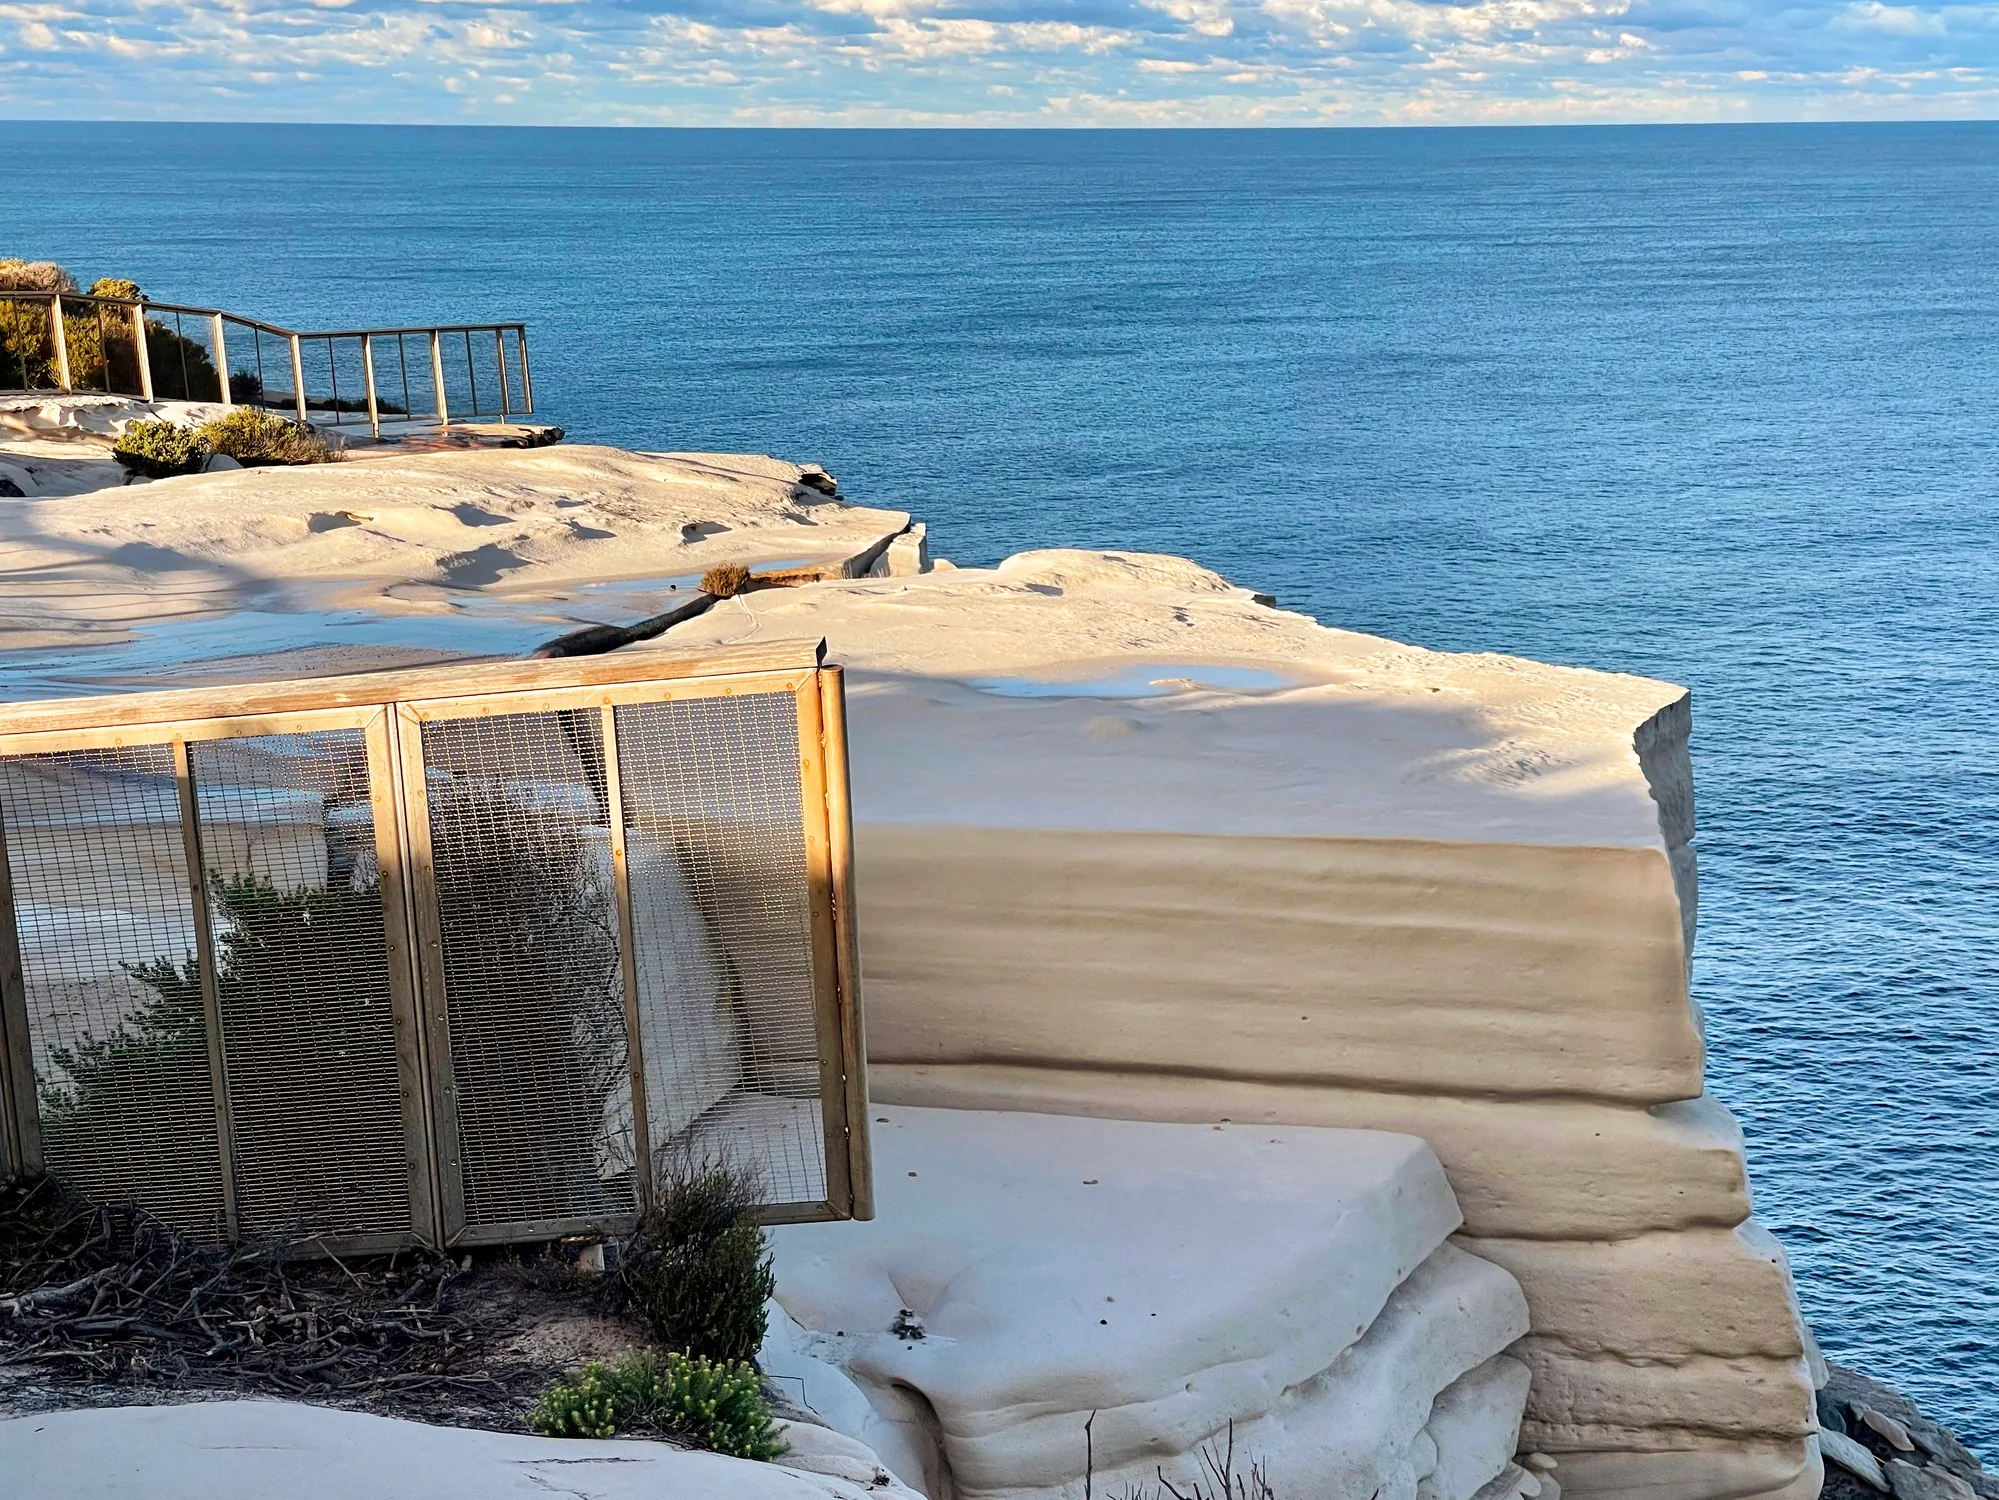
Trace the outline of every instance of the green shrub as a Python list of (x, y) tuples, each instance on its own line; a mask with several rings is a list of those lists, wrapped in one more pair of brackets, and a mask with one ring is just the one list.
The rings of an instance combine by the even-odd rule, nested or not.
[(257, 409), (240, 407), (225, 416), (204, 424), (198, 431), (200, 438), (215, 453), (228, 455), (246, 467), (313, 464), (337, 461), (340, 455), (309, 427)]
[(699, 581), (700, 590), (719, 599), (727, 599), (748, 591), (753, 577), (747, 568), (739, 564), (723, 564), (706, 570)]
[[(330, 1096), (338, 1089), (341, 1071), (378, 1041), (377, 1006), (388, 982), (380, 886), (343, 884), (282, 890), (252, 875), (207, 882), (217, 929), (215, 952), (219, 1003), (225, 1016), (250, 1013), (250, 1002), (291, 991), (312, 1008), (320, 1047), (303, 1059), (285, 1038), (259, 1026), (243, 1026), (229, 1036), (231, 1073), (243, 1101)], [(197, 959), (192, 954), (121, 966), (147, 993), (107, 1035), (84, 1034), (74, 1046), (54, 1045), (39, 1087), (42, 1134), (56, 1159), (79, 1160), (129, 1118), (135, 1100), (155, 1100), (170, 1115), (183, 1093), (210, 1104), (206, 1021)], [(279, 1110), (279, 1128), (297, 1125), (296, 1107)], [(267, 1112), (261, 1104), (238, 1102), (250, 1117)], [(239, 1128), (257, 1121), (239, 1117)]]
[(20, 258), (0, 258), (0, 290), (72, 294), (78, 290), (75, 281), (65, 269), (54, 262), (44, 261), (31, 262)]
[(645, 1322), (657, 1342), (668, 1348), (720, 1361), (752, 1361), (765, 1338), (768, 1302), (776, 1281), (757, 1210), (762, 1197), (760, 1178), (752, 1169), (672, 1151), (660, 1153), (655, 1164), (652, 1200), (619, 1258), (614, 1276), (614, 1291), (625, 1307)]
[[(42, 304), (0, 303), (0, 388), (49, 389), (59, 385), (47, 312)], [(0, 258), (0, 291), (75, 293), (76, 283), (61, 266), (48, 261), (32, 262), (17, 258)]]
[(594, 1361), (546, 1390), (527, 1420), (531, 1431), (550, 1437), (609, 1438), (620, 1432), (649, 1432), (677, 1438), (712, 1452), (765, 1462), (786, 1451), (773, 1422), (755, 1367), (742, 1361), (715, 1361), (668, 1352), (663, 1358), (647, 1350), (631, 1353), (608, 1365)]
[(151, 478), (162, 478), (197, 472), (211, 454), (196, 432), (168, 421), (147, 419), (131, 423), (114, 444), (113, 455), (128, 472)]

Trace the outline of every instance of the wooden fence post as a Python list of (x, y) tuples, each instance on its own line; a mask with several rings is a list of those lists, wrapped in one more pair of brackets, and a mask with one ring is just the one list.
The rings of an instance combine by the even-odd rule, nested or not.
[(226, 346), (224, 314), (217, 312), (212, 315), (212, 336), (219, 391), (219, 400), (224, 407), (233, 407), (234, 403), (231, 389)]
[(297, 420), (302, 426), (309, 422), (303, 367), (301, 341), (297, 333), (288, 334)]
[[(130, 319), (134, 340), (141, 399), (147, 402), (154, 401), (154, 389), (146, 333), (143, 304), (135, 301), (130, 308)], [(106, 364), (108, 386), (108, 358)]]
[(73, 390), (61, 296), (57, 294), (50, 301), (53, 350), (60, 389), (66, 391)]

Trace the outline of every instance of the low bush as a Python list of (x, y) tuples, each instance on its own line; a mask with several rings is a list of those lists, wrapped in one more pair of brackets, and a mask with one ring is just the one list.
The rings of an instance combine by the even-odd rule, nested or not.
[(337, 461), (342, 456), (311, 428), (261, 410), (241, 406), (225, 416), (204, 424), (198, 431), (200, 438), (213, 452), (234, 458), (245, 467), (312, 464)]
[(150, 478), (164, 478), (198, 471), (210, 455), (210, 450), (196, 432), (168, 421), (147, 419), (131, 423), (115, 443), (112, 454), (129, 473)]
[(784, 1451), (754, 1366), (740, 1361), (715, 1361), (670, 1352), (661, 1357), (648, 1350), (634, 1352), (610, 1364), (592, 1362), (546, 1390), (528, 1418), (529, 1430), (550, 1437), (609, 1438), (621, 1432), (653, 1433), (676, 1438), (706, 1450), (746, 1459), (769, 1462)]
[(652, 1200), (619, 1258), (612, 1285), (620, 1303), (647, 1324), (656, 1342), (668, 1348), (724, 1362), (754, 1360), (766, 1333), (766, 1303), (775, 1290), (772, 1262), (756, 1211), (763, 1195), (756, 1172), (722, 1161), (693, 1158), (682, 1152), (661, 1152), (655, 1162)]
[(28, 261), (15, 257), (0, 258), (0, 290), (72, 294), (78, 290), (75, 281), (63, 267), (51, 261)]
[(722, 564), (707, 570), (701, 577), (699, 583), (700, 590), (719, 599), (731, 598), (748, 591), (752, 581), (752, 576), (748, 568), (739, 564)]

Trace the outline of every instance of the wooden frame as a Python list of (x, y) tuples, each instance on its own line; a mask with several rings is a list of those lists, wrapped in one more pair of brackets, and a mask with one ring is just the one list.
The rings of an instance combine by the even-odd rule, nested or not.
[(9, 1175), (39, 1173), (42, 1162), (36, 1089), (25, 1000), (25, 988), (6, 839), (4, 812), (0, 812), (0, 1165)]
[[(234, 1164), (235, 1134), (202, 847), (197, 778), (191, 747), (221, 741), (346, 730), (360, 732), (367, 757), (389, 956), (390, 995), (410, 1174), (411, 1229), (404, 1231), (328, 1237), (316, 1242), (337, 1253), (398, 1249), (431, 1239), (434, 1217), (421, 1098), (409, 1072), (418, 1035), (405, 958), (409, 945), (398, 929), (405, 920), (405, 898), (385, 710), (342, 707), (224, 718), (162, 720), (125, 727), (91, 727), (88, 705), (103, 701), (143, 707), (147, 699), (178, 695), (133, 695), (129, 699), (71, 700), (59, 704), (0, 706), (0, 726), (47, 706), (74, 711), (65, 727), (0, 734), (0, 756), (143, 747), (167, 748), (172, 760), (188, 909), (200, 981), (210, 1083), (214, 1098), (222, 1220), (231, 1239), (240, 1235)], [(0, 819), (0, 1067), (10, 1128), (0, 1131), (0, 1144), (13, 1143), (0, 1159), (16, 1173), (43, 1169), (33, 1064), (6, 829)]]
[[(604, 810), (617, 908), (635, 1139), (635, 1188), (642, 1204), (650, 1194), (650, 1145), (637, 962), (616, 712), (620, 706), (739, 695), (790, 695), (797, 710), (801, 828), (807, 852), (815, 1022), (826, 1160), (826, 1199), (767, 1209), (768, 1221), (872, 1216), (872, 1211), (841, 672), (822, 665), (823, 642), (805, 641), (683, 655), (664, 653), (422, 669), (300, 681), (0, 706), (0, 756), (158, 745), (172, 748), (216, 1093), (226, 1228), (237, 1234), (232, 1122), (201, 852), (201, 821), (191, 744), (336, 729), (359, 730), (364, 741), (386, 945), (413, 1232), (336, 1237), (315, 1243), (332, 1252), (382, 1250), (412, 1242), (471, 1245), (624, 1232), (629, 1214), (468, 1225), (423, 744), (425, 724), (516, 713), (595, 711), (602, 729)], [(0, 819), (0, 1170), (31, 1173), (41, 1167), (34, 1074), (4, 819)]]

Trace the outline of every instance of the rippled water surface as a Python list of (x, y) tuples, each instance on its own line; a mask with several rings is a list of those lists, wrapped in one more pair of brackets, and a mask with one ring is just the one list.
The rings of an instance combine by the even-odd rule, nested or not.
[(1695, 687), (1704, 903), (1696, 985), (1709, 1013), (1714, 1084), (1746, 1121), (1760, 1208), (1789, 1248), (1826, 1349), (1901, 1383), (1999, 1458), (1999, 1066), (1999, 779), (1992, 765), (1999, 636), (1999, 126), (1084, 135), (645, 133), (0, 125), (0, 251), (55, 256), (85, 275), (132, 275), (157, 296), (218, 304), (308, 327), (521, 316), (532, 324), (538, 401), (577, 436), (633, 445), (766, 450), (827, 464), (855, 497), (917, 509), (943, 555), (984, 563), (1027, 545), (1099, 544), (1187, 553), (1329, 621), (1441, 647), (1498, 649), (1664, 676)]

